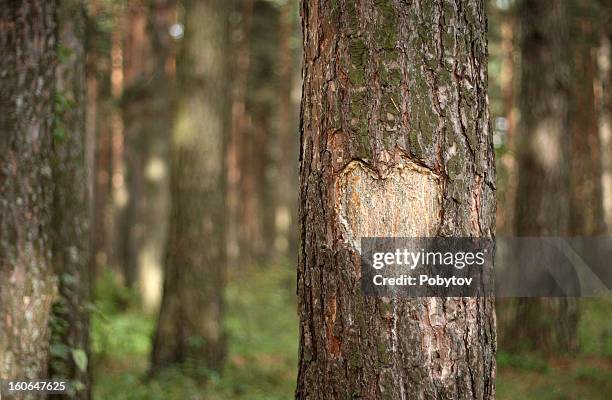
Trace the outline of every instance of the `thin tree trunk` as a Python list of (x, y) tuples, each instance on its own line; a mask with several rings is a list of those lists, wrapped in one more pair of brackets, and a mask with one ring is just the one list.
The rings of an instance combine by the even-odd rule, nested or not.
[[(56, 50), (56, 3), (44, 0), (3, 1), (0, 10), (0, 85), (2, 92), (0, 103), (0, 229), (0, 379), (44, 379), (47, 373), (50, 310), (56, 295), (57, 284), (51, 263), (51, 243), (52, 173), (50, 161), (53, 133)], [(31, 394), (18, 397), (32, 399), (41, 397)]]
[(86, 79), (85, 72), (85, 11), (83, 3), (76, 1), (61, 4), (59, 8), (59, 61), (57, 73), (56, 112), (56, 136), (53, 146), (54, 201), (52, 219), (53, 265), (59, 276), (59, 298), (53, 308), (51, 343), (56, 350), (50, 360), (50, 376), (56, 379), (62, 378), (71, 381), (74, 391), (69, 394), (70, 399), (90, 399), (89, 336), (89, 317), (86, 306), (89, 300), (91, 281), (90, 193), (89, 174), (87, 162), (85, 120)]
[[(570, 157), (569, 103), (570, 82), (568, 9), (564, 0), (546, 1), (526, 0), (521, 4), (520, 15), (522, 32), (521, 45), (521, 90), (519, 104), (521, 116), (519, 145), (519, 177), (516, 207), (516, 231), (518, 236), (564, 236), (570, 233)], [(558, 349), (573, 350), (576, 346), (577, 303), (574, 299), (563, 298), (559, 299), (518, 299), (515, 322), (505, 335), (507, 348), (537, 349), (547, 351)]]
[(485, 5), (483, 1), (452, 2), (448, 1), (406, 2), (372, 1), (302, 2), (302, 23), (304, 39), (304, 80), (301, 122), (300, 189), (301, 243), (298, 270), (300, 333), (299, 368), (296, 398), (439, 399), (494, 399), (495, 355), (495, 326), (494, 307), (492, 298), (368, 298), (361, 292), (358, 242), (361, 237), (494, 236), (495, 200), (495, 169), (487, 101), (487, 47)]
[(295, 105), (291, 97), (293, 86), (295, 58), (294, 52), (290, 45), (290, 39), (294, 30), (295, 20), (294, 16), (295, 10), (295, 4), (288, 0), (281, 8), (279, 32), (279, 45), (278, 68), (279, 90), (278, 129), (281, 152), (279, 164), (279, 174), (277, 192), (279, 196), (275, 218), (275, 226), (276, 240), (280, 240), (279, 250), (293, 261), (297, 250), (297, 230), (295, 226), (297, 219), (297, 211), (296, 207), (297, 201), (297, 169), (295, 163), (298, 151), (298, 134), (296, 120)]
[(225, 277), (225, 224), (224, 165), (225, 133), (228, 128), (226, 72), (228, 68), (226, 57), (228, 43), (227, 6), (222, 0), (191, 1), (186, 4), (186, 18), (183, 54), (179, 64), (179, 79), (182, 95), (178, 105), (177, 117), (172, 145), (172, 167), (171, 180), (172, 206), (162, 304), (153, 345), (152, 366), (154, 370), (172, 363), (191, 362), (209, 369), (220, 369), (225, 353), (223, 327), (223, 293)]
[(599, 134), (598, 115), (595, 100), (594, 85), (596, 73), (595, 47), (598, 41), (596, 10), (595, 3), (574, 0), (570, 2), (572, 19), (571, 29), (572, 91), (570, 96), (571, 162), (571, 198), (570, 235), (575, 236), (594, 236), (604, 234), (606, 225), (604, 217), (602, 183), (602, 151)]
[(602, 149), (602, 187), (604, 206), (604, 212), (606, 224), (606, 231), (608, 234), (612, 233), (612, 8), (607, 1), (603, 0), (598, 2), (601, 8), (599, 25), (600, 31), (600, 46), (598, 54), (598, 70), (600, 86), (600, 100), (598, 109), (599, 113), (599, 132)]
[(249, 40), (251, 32), (251, 21), (253, 12), (254, 0), (242, 0), (240, 25), (236, 30), (237, 39), (234, 40), (236, 49), (234, 51), (236, 63), (233, 69), (231, 111), (231, 126), (230, 135), (226, 151), (227, 177), (227, 197), (229, 220), (227, 228), (228, 248), (228, 258), (230, 265), (236, 264), (240, 258), (241, 264), (245, 261), (244, 252), (244, 236), (242, 224), (242, 209), (240, 200), (242, 175), (242, 154), (244, 150), (240, 147), (244, 139), (244, 132), (247, 128), (246, 111), (246, 102), (248, 75), (250, 60)]

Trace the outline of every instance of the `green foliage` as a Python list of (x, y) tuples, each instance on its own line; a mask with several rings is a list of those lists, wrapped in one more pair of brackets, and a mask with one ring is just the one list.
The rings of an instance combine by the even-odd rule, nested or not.
[(72, 349), (71, 354), (72, 354), (72, 358), (75, 363), (75, 364), (80, 371), (85, 372), (87, 371), (88, 358), (86, 352), (82, 349)]
[(69, 48), (64, 45), (60, 42), (58, 45), (57, 50), (57, 54), (59, 63), (64, 63), (68, 62), (69, 58), (73, 53), (72, 49)]
[[(511, 356), (509, 361), (506, 354), (498, 356), (497, 395), (498, 400), (514, 399), (529, 400), (537, 400), (586, 399), (594, 400), (599, 399), (608, 399), (612, 389), (612, 372), (609, 360), (581, 355), (553, 358), (548, 360), (538, 359), (533, 356)], [(517, 364), (517, 367), (509, 364)], [(542, 369), (543, 364), (547, 367)]]
[(510, 367), (516, 369), (541, 372), (545, 373), (550, 369), (547, 363), (539, 357), (535, 355), (525, 354), (513, 354), (506, 352), (500, 351), (497, 356), (498, 368)]
[(580, 305), (581, 315), (578, 335), (580, 349), (583, 353), (603, 356), (612, 357), (612, 320), (609, 315), (612, 309), (612, 297), (608, 296), (609, 297), (580, 299)]
[(151, 317), (143, 314), (137, 307), (138, 301), (134, 292), (122, 286), (108, 268), (99, 278), (96, 288), (94, 304), (92, 306), (91, 335), (92, 351), (96, 361), (102, 361), (109, 357), (123, 360), (149, 353), (150, 348), (150, 338), (153, 327), (153, 321)]
[(55, 96), (55, 111), (53, 121), (53, 137), (56, 143), (61, 143), (66, 137), (66, 125), (65, 120), (69, 112), (75, 108), (75, 102), (67, 97), (63, 92), (56, 91)]
[(581, 299), (580, 304), (581, 315), (579, 325), (579, 353), (574, 355), (560, 356), (544, 359), (541, 355), (525, 353), (515, 354), (499, 351), (497, 357), (498, 366), (497, 387), (497, 399), (553, 400), (570, 399), (608, 399), (612, 389), (612, 322), (609, 317), (612, 306), (612, 298), (604, 297), (603, 298)]
[[(153, 317), (138, 311), (136, 298), (121, 288), (111, 274), (103, 275), (97, 288), (96, 308), (92, 324), (95, 381), (94, 398), (124, 400), (149, 399), (262, 399), (270, 400), (291, 398), (295, 387), (297, 359), (298, 327), (296, 311), (294, 270), (287, 265), (239, 271), (241, 274), (231, 273), (226, 293), (227, 311), (225, 324), (228, 337), (228, 358), (222, 374), (200, 370), (193, 374), (194, 365), (189, 363), (165, 369), (154, 378), (147, 379), (148, 360), (155, 321)], [(190, 376), (205, 376), (199, 381)]]

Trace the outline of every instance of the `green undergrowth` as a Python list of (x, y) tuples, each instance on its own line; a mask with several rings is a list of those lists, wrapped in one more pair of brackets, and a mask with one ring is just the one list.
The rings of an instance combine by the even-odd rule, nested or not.
[(592, 299), (580, 299), (579, 304), (581, 314), (578, 332), (579, 348), (578, 354), (549, 356), (545, 357), (535, 353), (512, 354), (500, 349), (498, 353), (497, 400), (523, 399), (554, 400), (587, 399), (592, 400), (609, 399), (612, 392), (612, 319), (609, 315), (612, 311), (612, 297)]
[[(288, 265), (230, 271), (226, 293), (226, 328), (228, 335), (228, 354), (226, 366), (221, 374), (202, 371), (206, 378), (198, 380), (188, 377), (186, 365), (166, 369), (154, 378), (147, 378), (148, 360), (155, 317), (139, 311), (137, 296), (117, 284), (110, 273), (99, 279), (92, 323), (92, 343), (95, 380), (94, 399), (133, 400), (185, 400), (209, 399), (220, 400), (276, 400), (293, 398), (297, 371), (298, 325), (295, 294), (295, 269)], [(612, 320), (609, 315), (612, 308), (612, 299), (590, 299), (581, 301), (582, 316), (579, 331), (580, 353), (572, 356), (543, 357), (537, 354), (512, 354), (500, 349), (498, 353), (497, 386), (497, 399), (555, 400), (572, 399), (608, 399), (612, 389)]]
[(202, 371), (206, 376), (205, 385), (187, 376), (188, 366), (179, 366), (166, 369), (154, 378), (147, 378), (148, 359), (151, 345), (150, 339), (155, 325), (155, 317), (141, 312), (136, 305), (136, 296), (119, 288), (111, 278), (103, 277), (97, 291), (96, 311), (92, 323), (92, 346), (94, 351), (95, 399), (131, 400), (142, 399), (160, 400), (207, 399), (287, 399), (293, 397), (296, 377), (298, 324), (296, 310), (294, 269), (286, 265), (250, 269), (230, 272), (226, 291), (226, 329), (228, 336), (228, 355), (226, 365), (221, 374)]

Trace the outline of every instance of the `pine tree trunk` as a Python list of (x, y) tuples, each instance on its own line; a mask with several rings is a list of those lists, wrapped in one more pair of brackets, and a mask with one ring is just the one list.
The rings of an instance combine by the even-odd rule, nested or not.
[(128, 235), (125, 264), (126, 283), (139, 289), (146, 309), (152, 310), (158, 306), (161, 289), (161, 273), (167, 233), (167, 223), (169, 208), (169, 178), (168, 174), (169, 140), (172, 127), (170, 82), (171, 77), (167, 70), (167, 63), (173, 41), (168, 32), (172, 21), (174, 0), (157, 0), (150, 2), (131, 2), (129, 30), (124, 53), (126, 86), (123, 95), (126, 148), (125, 154), (128, 190), (128, 202), (126, 216)]
[(605, 219), (606, 223), (606, 234), (612, 233), (612, 8), (606, 0), (602, 0), (597, 3), (601, 6), (599, 26), (600, 44), (598, 54), (598, 71), (600, 86), (600, 101), (598, 105), (599, 117), (599, 129), (600, 141), (602, 148), (602, 187)]
[[(50, 156), (53, 138), (53, 126), (56, 53), (56, 3), (44, 0), (24, 1), (3, 1), (0, 10), (0, 85), (2, 92), (0, 103), (0, 354), (0, 378), (38, 379), (46, 377), (49, 333), (48, 325), (51, 307), (56, 295), (56, 280), (51, 264), (51, 225), (52, 189)], [(19, 398), (39, 398), (33, 394)]]
[(85, 141), (85, 84), (85, 6), (79, 1), (62, 3), (59, 8), (59, 59), (57, 75), (56, 133), (53, 148), (53, 174), (55, 184), (52, 221), (53, 237), (53, 265), (59, 277), (59, 299), (53, 308), (51, 344), (61, 352), (55, 351), (50, 361), (50, 377), (68, 379), (79, 389), (68, 397), (76, 399), (86, 399), (90, 398), (89, 349), (89, 318), (86, 306), (89, 299), (92, 271), (91, 257), (89, 173), (87, 163)]
[[(566, 1), (562, 0), (543, 2), (529, 0), (523, 2), (520, 11), (522, 33), (521, 44), (521, 90), (519, 104), (521, 116), (519, 146), (519, 178), (516, 205), (516, 232), (518, 236), (567, 236), (570, 231), (570, 138), (569, 119), (570, 101), (569, 24), (569, 19)], [(503, 341), (505, 347), (548, 351), (565, 349), (571, 350), (576, 348), (576, 328), (578, 313), (576, 299), (563, 298), (559, 299), (518, 299), (515, 320), (504, 334)]]
[(153, 370), (173, 363), (190, 361), (206, 368), (217, 369), (221, 367), (225, 351), (222, 323), (225, 264), (225, 240), (224, 151), (227, 114), (226, 58), (228, 34), (226, 4), (221, 0), (187, 2), (183, 55), (179, 63), (179, 79), (182, 97), (178, 105), (177, 117), (172, 146), (171, 183), (172, 205), (162, 304), (153, 347), (152, 360)]
[(571, 163), (571, 196), (570, 235), (575, 236), (595, 236), (604, 234), (606, 228), (603, 204), (602, 177), (602, 149), (599, 135), (598, 116), (595, 100), (594, 85), (596, 73), (595, 47), (598, 41), (596, 3), (572, 0), (571, 5), (572, 91), (570, 95)]
[(483, 1), (452, 2), (448, 1), (407, 2), (371, 1), (303, 2), (301, 11), (304, 40), (304, 80), (301, 122), (300, 187), (301, 244), (298, 271), (300, 333), (299, 370), (296, 394), (297, 399), (365, 398), (370, 399), (493, 399), (494, 392), (496, 333), (493, 301), (489, 298), (387, 298), (365, 297), (360, 288), (359, 238), (370, 236), (494, 236), (495, 200), (495, 166), (487, 103), (487, 47), (485, 5)]
[(275, 219), (275, 228), (276, 240), (280, 242), (276, 249), (293, 262), (297, 253), (297, 231), (296, 227), (297, 217), (297, 167), (295, 161), (298, 150), (298, 140), (296, 102), (292, 100), (291, 93), (294, 87), (294, 70), (296, 62), (295, 52), (290, 45), (290, 39), (296, 27), (296, 4), (288, 1), (281, 8), (278, 33), (279, 38), (278, 72), (279, 86), (278, 129), (281, 153), (279, 163), (279, 172), (277, 188), (278, 201)]
[(246, 110), (248, 75), (251, 58), (249, 42), (251, 35), (251, 30), (254, 0), (244, 0), (241, 5), (239, 25), (236, 29), (238, 38), (233, 44), (235, 48), (232, 52), (236, 61), (232, 71), (231, 127), (230, 135), (226, 151), (227, 177), (227, 198), (229, 217), (229, 221), (227, 225), (228, 255), (230, 265), (248, 262), (248, 253), (246, 241), (245, 226), (243, 219), (244, 204), (241, 200), (243, 182), (243, 160), (245, 131), (248, 125)]

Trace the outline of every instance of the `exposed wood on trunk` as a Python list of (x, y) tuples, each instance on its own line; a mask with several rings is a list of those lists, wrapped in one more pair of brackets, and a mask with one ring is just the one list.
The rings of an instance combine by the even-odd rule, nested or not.
[(487, 47), (485, 6), (483, 1), (373, 1), (302, 2), (302, 22), (304, 46), (300, 168), (300, 214), (301, 238), (298, 271), (300, 332), (299, 369), (296, 399), (366, 398), (371, 399), (445, 398), (460, 399), (494, 399), (495, 355), (495, 318), (492, 298), (366, 298), (360, 290), (359, 238), (366, 235), (397, 236), (493, 236), (495, 227), (495, 169), (487, 100)]

